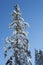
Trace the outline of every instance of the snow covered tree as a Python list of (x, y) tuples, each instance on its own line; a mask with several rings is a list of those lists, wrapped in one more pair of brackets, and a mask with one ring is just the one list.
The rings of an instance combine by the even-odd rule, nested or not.
[[(10, 36), (12, 37), (7, 37), (5, 41), (5, 45), (4, 43), (5, 47), (5, 51), (4, 55), (5, 57), (9, 55), (10, 55), (10, 56), (7, 61), (5, 65), (32, 65), (31, 60), (31, 56), (30, 51), (28, 45), (29, 42), (26, 31), (25, 30), (26, 27), (30, 25), (29, 24), (25, 22), (23, 18), (22, 19), (20, 9), (18, 5), (17, 5), (13, 8), (15, 8), (13, 11), (12, 15), (11, 13), (12, 19), (12, 21), (10, 25), (9, 24), (10, 29), (13, 29), (14, 31), (12, 35)], [(11, 53), (7, 53), (10, 52), (11, 51)], [(24, 33), (24, 31), (25, 31), (25, 32)]]
[(35, 50), (35, 65), (43, 65), (43, 51), (39, 50)]

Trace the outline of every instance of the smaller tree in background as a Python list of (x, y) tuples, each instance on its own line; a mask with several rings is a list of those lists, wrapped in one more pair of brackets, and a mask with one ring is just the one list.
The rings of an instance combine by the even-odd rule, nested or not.
[[(24, 32), (26, 27), (30, 25), (29, 24), (25, 22), (23, 18), (22, 19), (20, 9), (18, 5), (15, 6), (15, 11), (14, 9), (12, 15), (11, 13), (12, 19), (12, 21), (10, 25), (10, 29), (13, 29), (14, 31), (12, 35), (10, 36), (12, 37), (7, 37), (5, 41), (5, 51), (4, 55), (6, 58), (7, 54), (10, 55), (5, 65), (31, 65), (32, 64), (30, 59), (31, 59), (30, 51), (28, 45), (29, 41), (27, 37), (27, 33), (25, 32)], [(8, 54), (8, 52), (9, 52), (9, 53)]]
[(39, 50), (35, 50), (35, 65), (43, 65), (43, 51)]

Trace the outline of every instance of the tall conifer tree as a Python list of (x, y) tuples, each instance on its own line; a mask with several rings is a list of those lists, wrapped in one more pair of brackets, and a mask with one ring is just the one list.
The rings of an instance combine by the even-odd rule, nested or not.
[[(18, 5), (17, 5), (13, 8), (15, 8), (13, 11), (12, 15), (11, 13), (12, 19), (12, 21), (10, 25), (9, 24), (10, 29), (13, 29), (14, 31), (12, 35), (10, 36), (12, 37), (7, 37), (5, 41), (5, 51), (4, 55), (6, 58), (7, 54), (9, 55), (11, 55), (10, 56), (7, 61), (5, 65), (31, 65), (32, 63), (31, 62), (31, 58), (30, 51), (28, 46), (29, 44), (28, 45), (29, 41), (27, 37), (27, 33), (25, 32), (24, 32), (26, 27), (30, 25), (29, 24), (25, 22), (23, 18), (21, 17), (21, 13), (20, 9)], [(9, 52), (10, 50), (12, 54), (9, 53), (9, 54), (7, 53)]]

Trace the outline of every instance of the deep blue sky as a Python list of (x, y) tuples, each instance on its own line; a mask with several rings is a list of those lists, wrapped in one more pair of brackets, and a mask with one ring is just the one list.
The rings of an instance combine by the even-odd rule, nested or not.
[(21, 8), (22, 16), (25, 20), (27, 22), (30, 24), (30, 28), (28, 29), (29, 33), (29, 34), (30, 48), (32, 57), (32, 61), (33, 65), (34, 65), (34, 51), (35, 47), (37, 49), (42, 49), (43, 51), (43, 0), (0, 0), (0, 65), (4, 65), (4, 61), (5, 61), (3, 56), (4, 52), (4, 47), (3, 49), (4, 45), (4, 41), (6, 37), (11, 35), (12, 33), (10, 29), (9, 28), (9, 24), (11, 21), (11, 16), (10, 15), (13, 10), (13, 6), (16, 4), (19, 4), (20, 8)]

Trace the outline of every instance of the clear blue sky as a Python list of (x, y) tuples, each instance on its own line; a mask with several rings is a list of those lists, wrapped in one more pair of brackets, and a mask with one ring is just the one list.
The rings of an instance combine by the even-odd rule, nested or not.
[(0, 0), (0, 65), (4, 65), (4, 62), (5, 60), (3, 56), (4, 52), (4, 47), (3, 49), (4, 45), (4, 41), (6, 37), (11, 35), (12, 33), (12, 32), (9, 28), (9, 24), (11, 21), (11, 16), (10, 15), (13, 10), (13, 6), (18, 3), (21, 9), (22, 15), (22, 16), (25, 20), (27, 22), (30, 24), (30, 28), (28, 29), (29, 33), (29, 34), (30, 48), (32, 57), (32, 61), (33, 65), (34, 65), (34, 51), (35, 47), (37, 49), (42, 49), (43, 51), (43, 0)]

